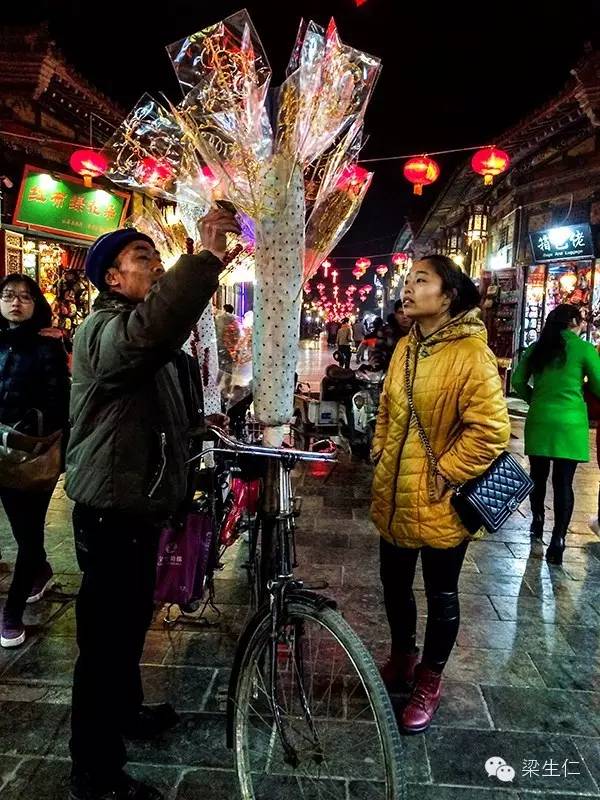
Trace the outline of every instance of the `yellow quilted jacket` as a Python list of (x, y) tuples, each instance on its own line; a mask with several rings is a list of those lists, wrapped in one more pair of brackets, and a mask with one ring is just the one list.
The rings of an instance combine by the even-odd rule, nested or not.
[(383, 389), (372, 451), (373, 458), (377, 461), (373, 484), (372, 517), (380, 533), (386, 540), (408, 548), (423, 547), (448, 548), (456, 546), (469, 535), (450, 503), (452, 489), (439, 493), (415, 424), (411, 422), (405, 383), (405, 363), (408, 355), (415, 408), (439, 462), (439, 471), (452, 483), (459, 484), (481, 475), (505, 448), (509, 440), (510, 424), (495, 358), (487, 345), (486, 329), (479, 317), (478, 309), (454, 317), (448, 325), (423, 340), (414, 325), (410, 335), (400, 341), (394, 353)]

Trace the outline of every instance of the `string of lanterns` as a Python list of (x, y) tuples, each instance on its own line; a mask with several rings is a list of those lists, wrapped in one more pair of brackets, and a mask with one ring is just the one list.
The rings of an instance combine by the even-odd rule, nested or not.
[[(471, 161), (472, 170), (484, 178), (484, 185), (488, 186), (492, 185), (494, 178), (508, 170), (510, 165), (510, 155), (505, 151), (494, 146), (455, 148), (416, 155), (402, 155), (378, 158), (361, 159), (360, 164), (397, 160), (405, 160), (403, 171), (404, 176), (413, 186), (413, 194), (421, 195), (424, 187), (433, 183), (440, 177), (441, 171), (440, 165), (430, 156), (475, 151)], [(55, 143), (76, 148), (70, 158), (69, 162), (72, 169), (83, 177), (86, 186), (91, 186), (92, 179), (101, 177), (108, 169), (108, 162), (100, 150), (91, 146), (83, 148), (71, 141), (59, 139), (50, 139), (1, 130), (0, 135), (37, 141), (44, 144)], [(162, 181), (172, 174), (172, 166), (166, 162), (149, 156), (141, 160), (139, 167), (140, 176), (146, 185)], [(345, 168), (338, 180), (338, 186), (346, 190), (362, 186), (367, 171), (358, 164), (352, 164)]]
[[(483, 176), (485, 186), (491, 186), (495, 177), (503, 173), (509, 168), (510, 160), (508, 153), (494, 146), (477, 149), (471, 160), (471, 165), (474, 172)], [(404, 176), (413, 186), (413, 194), (422, 195), (423, 187), (431, 184), (437, 180), (442, 172), (438, 163), (427, 155), (407, 159), (403, 169)]]
[[(311, 280), (304, 285), (305, 301), (304, 306), (306, 315), (314, 314), (325, 321), (339, 320), (346, 316), (351, 316), (359, 311), (358, 302), (365, 304), (375, 287), (370, 281), (361, 282), (372, 265), (371, 259), (364, 257), (356, 259), (352, 274), (355, 281), (344, 289), (345, 298), (341, 296), (340, 286), (338, 283), (339, 271), (328, 258), (320, 266), (324, 278), (329, 278), (331, 282), (331, 295), (328, 294), (327, 286), (322, 279), (315, 286)], [(411, 254), (404, 252), (396, 252), (390, 255), (392, 267), (380, 262), (373, 270), (380, 280), (384, 278), (393, 270), (390, 281), (390, 289), (395, 289), (402, 281), (406, 272), (411, 266)], [(382, 289), (378, 289), (378, 301)]]

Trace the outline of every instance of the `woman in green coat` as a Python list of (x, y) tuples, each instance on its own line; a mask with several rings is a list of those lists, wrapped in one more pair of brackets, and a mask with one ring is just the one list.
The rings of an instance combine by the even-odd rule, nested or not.
[(547, 563), (561, 565), (566, 536), (574, 505), (573, 481), (578, 463), (589, 461), (589, 426), (587, 410), (583, 395), (584, 382), (587, 377), (592, 394), (600, 397), (600, 357), (593, 346), (579, 337), (582, 321), (580, 311), (573, 305), (563, 304), (556, 307), (548, 316), (539, 340), (526, 351), (513, 376), (513, 387), (518, 396), (530, 404), (525, 427), (525, 453), (529, 456), (531, 476), (535, 485), (531, 497), (533, 520), (531, 528), (532, 538), (543, 539), (545, 494), (551, 463), (554, 495), (554, 524), (551, 541), (546, 554)]

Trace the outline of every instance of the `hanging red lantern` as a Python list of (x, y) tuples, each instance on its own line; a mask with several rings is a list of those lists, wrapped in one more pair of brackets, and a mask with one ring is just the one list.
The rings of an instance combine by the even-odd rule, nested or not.
[(396, 266), (401, 266), (406, 263), (408, 259), (407, 254), (402, 252), (398, 252), (393, 254), (392, 259), (392, 263)]
[(362, 269), (358, 267), (354, 267), (352, 271), (352, 275), (357, 279), (359, 279), (362, 277), (364, 273)]
[(388, 273), (389, 269), (387, 265), (383, 264), (377, 267), (375, 271), (378, 276), (382, 278)]
[(108, 170), (108, 161), (104, 155), (97, 151), (86, 149), (81, 149), (76, 151), (71, 155), (69, 163), (73, 171), (81, 175), (84, 179), (84, 185), (88, 188), (92, 186), (92, 179), (102, 175)]
[(139, 174), (141, 183), (151, 186), (170, 178), (172, 174), (171, 166), (167, 162), (148, 156), (141, 160), (139, 167)]
[(358, 259), (357, 259), (355, 263), (356, 267), (364, 271), (366, 271), (371, 265), (371, 260), (367, 258), (363, 257)]
[(485, 185), (492, 185), (494, 177), (506, 171), (510, 164), (510, 156), (504, 151), (495, 147), (487, 147), (478, 151), (473, 155), (471, 163), (474, 171), (483, 176)]
[(355, 164), (349, 164), (344, 169), (337, 180), (336, 187), (337, 188), (343, 191), (356, 191), (362, 187), (369, 178), (370, 174), (367, 170)]
[(306, 294), (311, 294), (312, 292), (312, 286), (310, 282), (307, 282), (304, 287), (304, 290)]
[(434, 160), (424, 155), (419, 157), (411, 158), (405, 163), (403, 171), (405, 178), (414, 185), (413, 191), (415, 195), (422, 195), (423, 186), (428, 185), (437, 180), (440, 174), (440, 167)]
[(367, 294), (369, 294), (372, 290), (373, 289), (372, 285), (368, 285), (364, 287), (363, 291)]

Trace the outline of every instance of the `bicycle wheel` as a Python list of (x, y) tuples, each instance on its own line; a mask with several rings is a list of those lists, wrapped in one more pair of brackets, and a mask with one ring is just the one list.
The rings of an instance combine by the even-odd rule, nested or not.
[[(233, 699), (233, 732), (234, 758), (242, 800), (271, 800), (275, 797), (317, 800), (400, 800), (405, 796), (401, 742), (390, 701), (371, 656), (361, 641), (341, 615), (315, 594), (289, 595), (285, 605), (284, 620), (277, 635), (275, 680), (270, 666), (273, 649), (270, 615), (265, 611), (255, 624), (240, 659)], [(274, 707), (271, 697), (272, 687), (276, 703)], [(278, 728), (276, 708), (280, 719)]]

